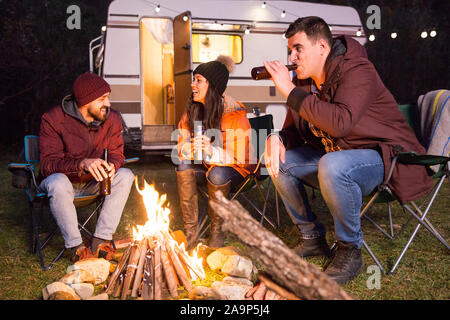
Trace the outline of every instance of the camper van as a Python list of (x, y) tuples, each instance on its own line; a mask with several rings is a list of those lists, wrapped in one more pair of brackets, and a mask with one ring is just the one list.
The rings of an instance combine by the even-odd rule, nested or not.
[(289, 64), (287, 42), (284, 33), (291, 22), (302, 16), (320, 16), (330, 25), (333, 35), (350, 35), (364, 45), (366, 39), (359, 15), (353, 7), (318, 4), (295, 1), (179, 0), (114, 0), (109, 6), (107, 24), (102, 30), (102, 35), (90, 42), (90, 71), (100, 74), (111, 86), (112, 91), (110, 97), (112, 107), (121, 112), (128, 135), (127, 144), (141, 150), (156, 153), (170, 152), (177, 140), (173, 133), (185, 109), (186, 103), (191, 93), (192, 72), (199, 63), (211, 61), (221, 54), (232, 56), (235, 62), (235, 69), (230, 75), (226, 93), (245, 104), (250, 118), (253, 111), (273, 114), (275, 130), (279, 130), (283, 123), (286, 111), (285, 99), (275, 88), (271, 80), (252, 80), (251, 68), (262, 65), (265, 60), (280, 60)]

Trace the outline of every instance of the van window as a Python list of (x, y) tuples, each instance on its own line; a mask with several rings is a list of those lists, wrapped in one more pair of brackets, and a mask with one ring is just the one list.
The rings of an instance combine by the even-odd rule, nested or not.
[(192, 34), (192, 45), (193, 63), (202, 63), (214, 60), (221, 54), (230, 56), (234, 59), (235, 63), (242, 63), (242, 38), (238, 35), (214, 34)]

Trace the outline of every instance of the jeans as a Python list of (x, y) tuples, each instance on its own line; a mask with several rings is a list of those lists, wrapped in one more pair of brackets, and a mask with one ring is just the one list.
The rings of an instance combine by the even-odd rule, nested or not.
[[(48, 194), (51, 211), (63, 236), (66, 248), (71, 248), (79, 245), (83, 242), (78, 227), (78, 221), (76, 209), (73, 203), (74, 197), (79, 196), (97, 194), (99, 189), (98, 182), (94, 179), (86, 183), (74, 183), (73, 185), (66, 175), (61, 173), (56, 173), (49, 176), (42, 181), (38, 189)], [(111, 194), (106, 196), (98, 219), (94, 236), (106, 240), (112, 240), (112, 237), (120, 221), (121, 215), (129, 195), (134, 178), (134, 174), (130, 169), (124, 168), (120, 168), (116, 173), (112, 181), (111, 188)]]
[(298, 227), (303, 239), (312, 239), (325, 235), (326, 229), (317, 219), (316, 215), (312, 212), (305, 189), (305, 184), (320, 190), (325, 201), (333, 217), (335, 229), (335, 240), (356, 244), (359, 249), (362, 245), (363, 236), (360, 226), (360, 212), (362, 204), (362, 197), (370, 194), (384, 179), (384, 166), (381, 156), (376, 150), (368, 149), (358, 149), (333, 152), (325, 154), (309, 146), (303, 146), (298, 148), (286, 151), (286, 160), (284, 164), (280, 162), (280, 171), (277, 178), (271, 177), (293, 222)]
[[(209, 182), (215, 185), (223, 185), (231, 180), (231, 190), (232, 192), (238, 188), (242, 182), (243, 182), (244, 178), (238, 171), (231, 167), (225, 166), (217, 166), (210, 169), (207, 179)], [(190, 169), (194, 169), (196, 172), (196, 176), (202, 175), (206, 175), (206, 168), (202, 165), (195, 165), (188, 163), (182, 163), (177, 166), (177, 171), (182, 171)], [(197, 177), (197, 180), (200, 185), (201, 178)]]

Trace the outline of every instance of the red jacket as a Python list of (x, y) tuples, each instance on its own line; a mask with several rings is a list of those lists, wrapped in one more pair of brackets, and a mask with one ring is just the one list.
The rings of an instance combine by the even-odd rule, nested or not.
[(67, 175), (72, 182), (84, 182), (93, 179), (92, 174), (80, 170), (80, 162), (86, 158), (103, 158), (104, 149), (108, 149), (108, 162), (113, 163), (117, 172), (124, 162), (122, 130), (123, 128), (120, 114), (116, 111), (109, 108), (109, 112), (105, 121), (101, 122), (94, 120), (91, 124), (87, 123), (79, 112), (75, 101), (69, 96), (63, 99), (61, 106), (55, 106), (43, 115), (41, 120), (39, 144), (40, 152), (40, 174), (44, 178), (54, 173), (63, 173)]
[[(368, 59), (364, 48), (357, 41), (345, 36), (336, 39), (325, 67), (326, 79), (320, 97), (311, 94), (311, 79), (305, 80), (293, 80), (297, 87), (290, 94), (287, 100), (287, 104), (290, 108), (281, 135), (288, 148), (304, 143), (323, 149), (322, 143), (309, 129), (307, 122), (326, 132), (335, 139), (335, 143), (343, 150), (368, 148), (379, 149), (382, 155), (385, 169), (385, 178), (387, 177), (395, 148), (401, 148), (405, 151), (414, 151), (420, 154), (424, 154), (425, 150), (420, 144), (398, 107), (397, 103), (392, 95), (382, 82), (373, 65)], [(403, 202), (414, 200), (426, 194), (433, 187), (433, 182), (423, 166), (402, 164), (398, 163), (394, 170), (389, 186)]]

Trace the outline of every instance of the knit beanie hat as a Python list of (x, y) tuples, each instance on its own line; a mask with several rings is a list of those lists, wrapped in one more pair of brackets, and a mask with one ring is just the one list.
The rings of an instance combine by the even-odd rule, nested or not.
[(97, 75), (92, 73), (87, 72), (80, 75), (74, 82), (72, 90), (76, 100), (78, 106), (80, 107), (89, 103), (90, 102), (95, 100), (103, 95), (108, 92), (111, 92), (111, 89), (108, 83), (101, 77)]
[(232, 58), (228, 56), (219, 55), (216, 60), (201, 64), (194, 70), (193, 74), (199, 74), (203, 76), (216, 88), (220, 95), (222, 95), (226, 88), (229, 77), (229, 75), (233, 70), (234, 66), (234, 62)]

